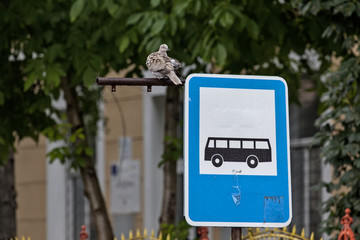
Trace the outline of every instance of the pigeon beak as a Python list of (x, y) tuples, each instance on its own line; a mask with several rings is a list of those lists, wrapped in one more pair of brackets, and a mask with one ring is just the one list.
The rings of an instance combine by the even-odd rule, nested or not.
[(171, 51), (172, 50), (168, 48), (167, 51)]

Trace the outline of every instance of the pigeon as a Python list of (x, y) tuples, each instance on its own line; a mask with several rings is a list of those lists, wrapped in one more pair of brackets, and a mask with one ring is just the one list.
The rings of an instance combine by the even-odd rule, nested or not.
[(166, 52), (169, 50), (168, 46), (165, 44), (161, 44), (158, 51), (152, 53), (147, 57), (146, 64), (148, 68), (153, 74), (153, 75), (159, 79), (167, 77), (176, 85), (181, 85), (182, 83), (180, 79), (179, 79), (174, 71), (178, 71), (181, 66), (181, 63), (177, 60), (168, 56)]

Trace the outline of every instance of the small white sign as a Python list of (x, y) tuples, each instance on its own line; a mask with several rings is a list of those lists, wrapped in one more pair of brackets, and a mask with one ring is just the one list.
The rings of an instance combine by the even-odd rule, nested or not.
[(125, 160), (120, 163), (116, 163), (111, 165), (111, 212), (114, 214), (121, 214), (138, 213), (140, 210), (140, 174), (139, 161)]
[[(200, 174), (251, 175), (263, 175), (276, 176), (277, 172), (276, 157), (276, 136), (275, 113), (275, 90), (249, 89), (219, 88), (200, 87), (200, 155), (199, 159), (200, 163)], [(259, 157), (259, 153), (265, 156), (267, 153), (268, 157)], [(219, 159), (214, 159), (218, 153)], [(234, 156), (233, 162), (230, 156)], [(226, 158), (224, 154), (230, 155)]]

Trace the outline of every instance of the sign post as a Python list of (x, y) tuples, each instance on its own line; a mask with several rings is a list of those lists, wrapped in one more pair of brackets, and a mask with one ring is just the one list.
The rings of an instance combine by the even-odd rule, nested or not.
[(185, 88), (184, 141), (184, 149), (185, 169), (184, 173), (185, 193), (185, 216), (188, 223), (195, 226), (217, 226), (236, 227), (283, 227), (288, 225), (292, 219), (289, 138), (288, 105), (287, 83), (281, 77), (205, 74), (193, 74), (187, 77)]

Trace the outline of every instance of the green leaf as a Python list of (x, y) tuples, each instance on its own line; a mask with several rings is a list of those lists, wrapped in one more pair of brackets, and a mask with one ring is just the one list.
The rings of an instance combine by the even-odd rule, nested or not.
[(94, 70), (90, 67), (87, 67), (84, 72), (83, 75), (83, 81), (85, 85), (85, 86), (89, 87), (95, 83), (96, 74)]
[(222, 5), (221, 3), (219, 4), (215, 7), (214, 8), (212, 12), (212, 22), (215, 24), (217, 22), (221, 15), (223, 11)]
[(320, 11), (321, 7), (321, 1), (319, 0), (315, 0), (311, 1), (311, 10), (310, 8), (311, 13), (315, 15)]
[(259, 27), (256, 22), (248, 18), (247, 21), (247, 23), (246, 27), (248, 34), (249, 32), (250, 37), (256, 40), (258, 39), (259, 33)]
[(116, 4), (112, 2), (107, 5), (107, 9), (109, 13), (112, 17), (114, 17), (119, 8), (120, 7)]
[(94, 8), (97, 8), (98, 7), (98, 3), (97, 0), (91, 0), (91, 2)]
[(59, 86), (60, 82), (60, 77), (62, 77), (66, 75), (66, 73), (62, 70), (60, 65), (58, 64), (53, 64), (48, 66), (46, 72), (47, 86), (54, 87), (55, 87)]
[(234, 21), (234, 17), (231, 13), (227, 12), (225, 12), (220, 18), (220, 25), (224, 27), (225, 28), (230, 28)]
[(90, 39), (91, 39), (92, 44), (94, 44), (99, 40), (102, 35), (103, 32), (101, 28), (100, 28), (96, 30), (92, 35)]
[(92, 54), (93, 55), (89, 56), (90, 60), (89, 58), (89, 64), (90, 66), (94, 71), (99, 70), (100, 70), (103, 62), (102, 58), (98, 55)]
[(165, 19), (160, 19), (156, 21), (153, 25), (151, 29), (151, 33), (154, 35), (155, 35), (161, 32), (163, 29), (165, 25), (166, 21)]
[(226, 49), (223, 44), (219, 43), (216, 45), (215, 52), (216, 62), (221, 66), (225, 64), (227, 56), (227, 52)]
[(195, 1), (194, 13), (197, 14), (199, 13), (201, 9), (202, 1)]
[(77, 139), (84, 140), (85, 138), (85, 137), (84, 133), (79, 133), (77, 137), (79, 138)]
[(66, 159), (69, 158), (70, 152), (69, 153), (69, 148), (65, 146), (61, 147), (59, 147), (54, 149), (47, 154), (47, 158), (48, 156), (49, 158), (50, 163), (55, 162), (53, 161), (58, 160), (62, 163), (65, 163)]
[(30, 89), (33, 85), (36, 79), (36, 75), (33, 71), (32, 73), (30, 73), (27, 77), (25, 81), (24, 87), (24, 91), (26, 91)]
[(346, 17), (348, 17), (352, 15), (352, 14), (356, 9), (356, 7), (354, 3), (352, 2), (348, 2), (343, 4), (342, 4), (338, 6), (334, 9), (334, 12), (335, 14), (340, 12)]
[(126, 24), (127, 25), (132, 25), (136, 23), (140, 20), (143, 15), (144, 14), (138, 13), (134, 14), (130, 15), (131, 16), (127, 19)]
[(309, 2), (307, 3), (301, 8), (301, 12), (302, 14), (306, 14), (310, 8), (312, 3), (313, 2)]
[(92, 156), (94, 153), (93, 149), (89, 147), (85, 148), (85, 154), (88, 156)]
[(75, 142), (77, 138), (76, 134), (72, 134), (69, 139), (70, 142), (73, 143)]
[(215, 42), (215, 38), (210, 38), (206, 46), (204, 52), (203, 50), (202, 57), (203, 57), (205, 61), (210, 61), (211, 55), (210, 57), (211, 49), (213, 49), (213, 47)]
[(53, 68), (48, 68), (47, 73), (47, 77), (48, 83), (51, 83), (55, 85), (53, 86), (58, 86), (60, 83), (60, 77), (57, 73)]
[(119, 47), (119, 52), (122, 53), (126, 50), (130, 43), (130, 41), (129, 37), (125, 36), (123, 38), (122, 36)]
[(84, 158), (80, 157), (76, 157), (73, 163), (72, 162), (72, 167), (76, 168), (75, 169), (79, 167), (85, 167), (86, 165), (86, 160)]
[(170, 32), (171, 36), (175, 36), (177, 29), (177, 22), (175, 18), (171, 17), (169, 18), (169, 22)]
[(54, 61), (56, 57), (61, 56), (63, 55), (64, 47), (62, 44), (58, 44), (56, 43), (54, 44), (48, 48), (48, 49), (45, 56), (46, 56), (49, 62), (53, 62)]
[(151, 0), (150, 3), (152, 7), (156, 7), (160, 4), (161, 0)]
[(79, 16), (82, 11), (84, 7), (84, 0), (76, 0), (73, 4), (70, 10), (70, 21), (73, 22), (75, 21), (78, 16)]
[(150, 14), (144, 14), (144, 17), (143, 15), (142, 19), (137, 25), (138, 30), (142, 33), (145, 34), (153, 24), (153, 19), (154, 18), (150, 17)]
[(130, 39), (133, 43), (137, 44), (138, 42), (138, 36), (136, 32), (137, 31), (130, 31), (129, 34)]
[(188, 6), (190, 2), (189, 0), (183, 0), (181, 1), (176, 1), (174, 5), (173, 3), (172, 12), (176, 15), (180, 15), (180, 16), (184, 14), (185, 10)]
[(78, 145), (80, 146), (76, 146), (75, 150), (75, 154), (77, 155), (81, 155), (81, 153), (82, 153), (84, 148), (83, 147), (82, 145)]

